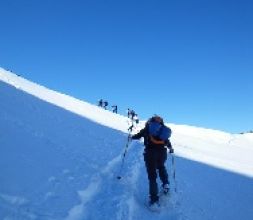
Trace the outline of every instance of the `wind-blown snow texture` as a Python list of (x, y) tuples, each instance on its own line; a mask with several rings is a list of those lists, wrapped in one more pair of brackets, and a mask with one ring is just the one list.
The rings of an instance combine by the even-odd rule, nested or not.
[[(173, 131), (172, 141), (175, 151), (176, 184), (171, 175), (172, 169), (171, 156), (167, 162), (172, 188), (177, 186), (177, 194), (173, 191), (168, 206), (159, 213), (152, 213), (144, 207), (143, 202), (147, 196), (148, 188), (146, 173), (142, 155), (143, 149), (142, 143), (137, 141), (130, 143), (122, 174), (123, 178), (119, 181), (116, 177), (119, 171), (126, 142), (129, 123), (127, 118), (110, 112), (73, 98), (53, 91), (28, 81), (0, 68), (0, 219), (8, 220), (13, 219), (77, 220), (104, 219), (130, 220), (139, 219), (146, 220), (151, 219), (220, 220), (224, 219), (235, 220), (241, 219), (246, 220), (253, 219), (252, 205), (253, 201), (253, 134), (237, 135), (201, 128), (169, 124)], [(134, 132), (138, 131), (143, 126), (142, 122)]]

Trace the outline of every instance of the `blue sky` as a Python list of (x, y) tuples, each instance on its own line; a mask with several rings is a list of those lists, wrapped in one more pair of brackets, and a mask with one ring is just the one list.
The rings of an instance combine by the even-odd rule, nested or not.
[(124, 113), (128, 107), (136, 110), (142, 120), (155, 113), (160, 114), (169, 122), (180, 124), (186, 124), (222, 130), (232, 132), (239, 132), (253, 129), (253, 103), (252, 99), (253, 69), (253, 2), (242, 0), (233, 1), (211, 0), (188, 1), (110, 0), (106, 1), (98, 0), (81, 1), (73, 0), (27, 0), (23, 1), (13, 0), (0, 0), (0, 66), (22, 75), (26, 78), (53, 89), (93, 103), (102, 98), (108, 100), (110, 105), (117, 104), (120, 112)]

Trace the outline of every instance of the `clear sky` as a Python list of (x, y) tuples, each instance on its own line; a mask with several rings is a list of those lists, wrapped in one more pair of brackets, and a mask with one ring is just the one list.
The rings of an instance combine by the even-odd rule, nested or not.
[(236, 0), (172, 0), (70, 0), (0, 0), (0, 66), (19, 74), (30, 80), (55, 90), (65, 93), (95, 104), (99, 98), (105, 98), (110, 105), (117, 104), (120, 112), (125, 114), (127, 107), (136, 110), (142, 120), (155, 113), (162, 115), (167, 122), (192, 125), (222, 130), (230, 132), (239, 132), (253, 129), (253, 1)]

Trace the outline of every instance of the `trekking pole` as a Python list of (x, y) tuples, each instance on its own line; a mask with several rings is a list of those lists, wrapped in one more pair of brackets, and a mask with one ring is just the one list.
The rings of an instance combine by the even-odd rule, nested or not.
[(175, 192), (177, 193), (177, 189), (176, 174), (175, 163), (175, 159), (173, 154), (171, 154), (172, 158), (172, 162), (173, 176), (175, 188)]
[(125, 158), (128, 148), (131, 138), (129, 137), (131, 137), (130, 133), (128, 134), (127, 143), (126, 144), (124, 153), (122, 158), (122, 162), (119, 170), (119, 175), (118, 173), (117, 179), (121, 179), (122, 178), (121, 174), (123, 167), (125, 159)]

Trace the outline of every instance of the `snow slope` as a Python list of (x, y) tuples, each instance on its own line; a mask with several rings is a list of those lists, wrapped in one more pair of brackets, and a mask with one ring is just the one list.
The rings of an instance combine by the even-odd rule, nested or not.
[[(253, 134), (237, 135), (206, 129), (182, 125), (169, 124), (173, 131), (172, 141), (175, 151), (176, 183), (172, 177), (173, 166), (171, 156), (167, 162), (172, 188), (177, 187), (177, 192), (173, 191), (167, 208), (160, 213), (151, 213), (144, 208), (143, 204), (148, 192), (146, 174), (142, 156), (143, 146), (141, 142), (135, 141), (130, 144), (124, 166), (121, 180), (117, 180), (127, 137), (128, 119), (69, 96), (55, 92), (44, 87), (28, 81), (12, 73), (0, 69), (0, 218), (5, 220), (14, 219), (65, 219), (69, 220), (86, 219), (181, 219), (195, 220), (212, 219), (242, 219), (249, 220), (253, 219), (252, 205), (253, 201)], [(141, 123), (134, 132), (138, 131), (142, 127)]]

